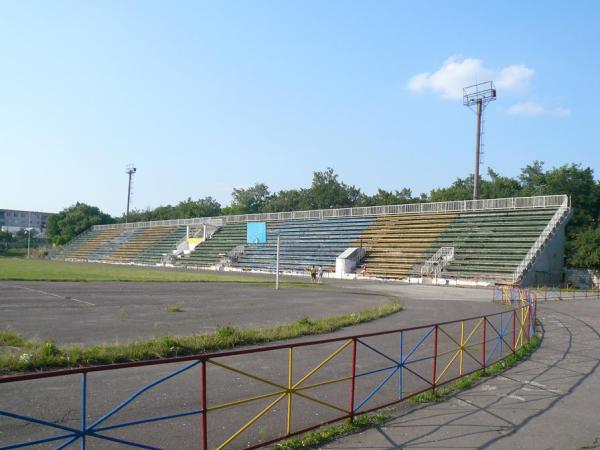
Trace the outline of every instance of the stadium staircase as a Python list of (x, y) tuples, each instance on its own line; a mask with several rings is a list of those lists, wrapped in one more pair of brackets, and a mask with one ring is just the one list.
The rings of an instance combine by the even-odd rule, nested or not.
[(211, 237), (200, 244), (188, 255), (176, 261), (176, 265), (196, 267), (209, 267), (217, 264), (224, 259), (237, 247), (246, 243), (246, 223), (234, 223), (224, 225), (217, 230)]

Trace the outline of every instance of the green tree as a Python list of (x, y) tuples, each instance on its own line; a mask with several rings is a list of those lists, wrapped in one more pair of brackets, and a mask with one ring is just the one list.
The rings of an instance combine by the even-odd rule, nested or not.
[(576, 232), (572, 240), (569, 244), (570, 252), (568, 259), (569, 266), (592, 269), (600, 269), (600, 226), (588, 227)]
[(522, 196), (522, 187), (518, 180), (513, 178), (500, 175), (491, 168), (488, 168), (488, 173), (489, 180), (481, 180), (480, 198), (487, 199), (515, 197)]
[(389, 191), (379, 188), (377, 192), (371, 196), (365, 195), (357, 201), (356, 206), (370, 206), (391, 205), (411, 203), (415, 203), (420, 201), (420, 199), (412, 196), (412, 191), (408, 188), (404, 188), (400, 190)]
[[(481, 178), (479, 186), (479, 198), (484, 199), (503, 198), (510, 197), (523, 196), (523, 190), (519, 180), (509, 177), (501, 176), (490, 167), (487, 174), (488, 178)], [(430, 194), (430, 201), (435, 202), (461, 200), (468, 200), (472, 199), (473, 193), (473, 174), (463, 178), (458, 178), (451, 186), (444, 188), (433, 189)]]
[[(188, 199), (180, 202), (174, 206), (170, 205), (160, 206), (153, 209), (148, 208), (145, 210), (136, 210), (130, 211), (129, 218), (130, 222), (161, 220), (201, 217), (209, 217), (221, 215), (221, 204), (210, 196), (196, 200)], [(120, 223), (125, 221), (124, 215), (119, 220)]]
[(574, 232), (581, 228), (591, 226), (597, 226), (600, 215), (600, 182), (595, 181), (593, 169), (589, 167), (585, 168), (578, 164), (565, 165), (546, 171), (542, 170), (544, 163), (540, 161), (534, 161), (534, 163), (525, 167), (519, 177), (523, 187), (523, 193), (528, 196), (541, 195), (568, 194), (571, 199), (571, 204), (574, 209), (573, 216), (568, 227), (568, 232)]
[(74, 205), (65, 209), (59, 213), (49, 216), (48, 220), (46, 233), (54, 245), (61, 245), (67, 243), (76, 236), (94, 225), (101, 224), (113, 223), (114, 219), (109, 215), (104, 213), (97, 207), (78, 202)]
[(232, 203), (228, 211), (234, 214), (249, 214), (262, 212), (263, 207), (270, 198), (269, 190), (267, 185), (263, 183), (257, 183), (253, 186), (248, 188), (234, 188), (232, 194)]
[(306, 210), (311, 208), (311, 197), (309, 189), (293, 189), (289, 190), (283, 190), (271, 196), (264, 204), (262, 210), (264, 212), (280, 212), (293, 211)]
[(437, 202), (461, 200), (465, 200), (472, 199), (473, 187), (473, 175), (465, 178), (457, 178), (449, 187), (433, 189), (430, 193), (429, 198), (430, 202)]
[(362, 196), (360, 189), (354, 186), (350, 186), (338, 180), (338, 176), (330, 166), (325, 171), (319, 172), (314, 172), (312, 183), (310, 190), (311, 208), (318, 209), (341, 208), (354, 206)]
[(4, 231), (0, 230), (0, 246), (5, 247), (3, 248), (7, 249), (9, 244), (10, 243), (14, 240), (13, 234), (8, 231)]

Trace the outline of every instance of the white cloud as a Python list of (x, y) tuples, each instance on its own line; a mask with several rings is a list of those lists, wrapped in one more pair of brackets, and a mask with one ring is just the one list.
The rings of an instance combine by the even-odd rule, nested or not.
[(445, 99), (461, 99), (463, 94), (462, 88), (483, 81), (494, 80), (498, 90), (518, 92), (526, 89), (529, 81), (534, 74), (534, 70), (523, 65), (512, 65), (497, 69), (485, 68), (482, 59), (453, 57), (447, 59), (437, 71), (420, 73), (412, 77), (407, 84), (408, 89), (414, 92), (419, 93), (430, 91), (438, 94)]
[(543, 116), (566, 117), (571, 115), (571, 109), (563, 107), (548, 108), (538, 103), (532, 102), (524, 102), (512, 105), (508, 110), (509, 113), (514, 115), (531, 116)]

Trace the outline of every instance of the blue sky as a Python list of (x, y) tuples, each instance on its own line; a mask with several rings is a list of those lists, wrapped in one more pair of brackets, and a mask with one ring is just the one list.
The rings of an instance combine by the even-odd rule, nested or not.
[(525, 164), (540, 158), (550, 167), (575, 162), (600, 170), (600, 154), (595, 136), (599, 121), (596, 81), (600, 79), (600, 2), (576, 2), (484, 2), (441, 2), (257, 1), (224, 2), (107, 2), (4, 2), (0, 4), (0, 128), (1, 175), (0, 208), (57, 211), (80, 200), (116, 215), (125, 209), (126, 187), (125, 165), (132, 162), (137, 166), (132, 206), (142, 208), (210, 195), (229, 204), (231, 189), (264, 181), (273, 191), (310, 185), (313, 171), (333, 167), (343, 180), (371, 194), (379, 187), (389, 189), (412, 188), (414, 193), (426, 192), (472, 172), (475, 115), (462, 105), (460, 87), (492, 76), (498, 83), (498, 100), (487, 108), (484, 166), (514, 177)]

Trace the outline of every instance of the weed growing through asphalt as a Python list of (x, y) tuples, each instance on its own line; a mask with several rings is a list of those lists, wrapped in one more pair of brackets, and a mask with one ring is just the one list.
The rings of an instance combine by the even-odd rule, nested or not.
[[(96, 345), (85, 347), (77, 345), (57, 346), (53, 343), (43, 343), (27, 340), (9, 331), (0, 331), (0, 347), (7, 346), (17, 347), (19, 351), (8, 354), (0, 354), (0, 375), (18, 372), (22, 372), (70, 367), (77, 367), (146, 360), (167, 357), (198, 354), (241, 346), (295, 338), (303, 336), (331, 333), (345, 327), (356, 325), (394, 314), (403, 309), (398, 301), (394, 300), (385, 304), (355, 313), (316, 319), (304, 317), (294, 322), (267, 328), (241, 328), (230, 325), (220, 327), (214, 333), (198, 334), (187, 336), (169, 336), (121, 344), (107, 345)], [(20, 356), (24, 354), (28, 354), (24, 359)]]
[(173, 304), (175, 305), (170, 305), (166, 307), (166, 311), (172, 313), (177, 313), (184, 312), (184, 310), (181, 305), (177, 304)]
[(499, 361), (489, 366), (485, 370), (481, 369), (463, 377), (456, 381), (438, 388), (435, 391), (429, 390), (411, 397), (410, 401), (414, 403), (427, 403), (441, 401), (445, 400), (450, 395), (470, 388), (484, 377), (496, 375), (511, 367), (515, 366), (518, 362), (524, 359), (541, 345), (541, 339), (538, 335), (534, 335), (529, 343), (524, 345), (514, 353)]
[(373, 415), (364, 415), (358, 416), (339, 424), (325, 426), (313, 431), (308, 432), (297, 437), (293, 437), (281, 442), (276, 445), (276, 450), (297, 450), (309, 448), (316, 448), (343, 436), (361, 431), (365, 429), (380, 425), (390, 418), (382, 414), (375, 414)]

